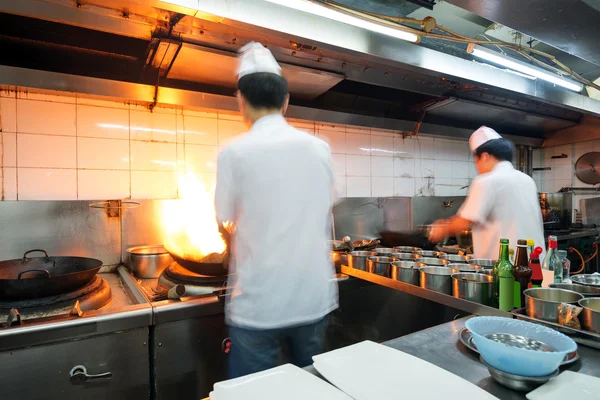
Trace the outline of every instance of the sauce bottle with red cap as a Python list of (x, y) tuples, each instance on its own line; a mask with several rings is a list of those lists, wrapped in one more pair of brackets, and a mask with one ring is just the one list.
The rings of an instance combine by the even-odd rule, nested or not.
[(531, 254), (529, 262), (529, 267), (532, 271), (531, 282), (531, 287), (541, 287), (543, 280), (543, 275), (541, 266), (539, 258), (543, 250), (540, 246), (537, 246)]

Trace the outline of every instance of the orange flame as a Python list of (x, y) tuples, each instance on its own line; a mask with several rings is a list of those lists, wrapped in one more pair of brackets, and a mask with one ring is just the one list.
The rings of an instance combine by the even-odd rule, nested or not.
[(180, 200), (163, 202), (161, 217), (165, 235), (164, 245), (168, 251), (184, 259), (198, 262), (210, 254), (215, 253), (222, 254), (226, 249), (226, 245), (219, 231), (215, 216), (214, 201), (214, 185), (211, 189), (206, 188), (205, 184), (192, 173), (179, 177)]

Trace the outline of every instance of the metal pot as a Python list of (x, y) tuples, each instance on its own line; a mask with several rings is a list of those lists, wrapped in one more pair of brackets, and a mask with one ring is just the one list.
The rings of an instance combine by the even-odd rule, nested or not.
[(394, 252), (397, 253), (414, 253), (418, 251), (421, 251), (422, 249), (418, 247), (406, 246), (395, 246), (397, 247), (393, 247)]
[(149, 245), (145, 246), (138, 246), (127, 249), (130, 263), (129, 268), (137, 278), (158, 278), (163, 271), (169, 264), (173, 262), (173, 259), (166, 249), (161, 245)]
[(425, 257), (419, 259), (419, 262), (426, 264), (428, 266), (440, 266), (444, 267), (450, 264), (450, 262), (449, 261), (437, 258)]
[(348, 265), (348, 256), (346, 253), (334, 251), (330, 251), (330, 256), (335, 268), (337, 269), (344, 265)]
[(374, 274), (384, 276), (389, 276), (389, 269), (390, 265), (393, 261), (392, 257), (370, 257), (367, 261), (367, 271)]
[(458, 273), (452, 275), (452, 293), (454, 297), (459, 298), (489, 306), (492, 306), (493, 302), (493, 277), (488, 275), (475, 273)]
[(392, 252), (391, 257), (397, 260), (404, 261), (416, 261), (422, 258), (423, 257), (415, 253), (393, 253)]
[(421, 250), (420, 250), (416, 252), (416, 253), (424, 257), (438, 257), (447, 254), (439, 251)]
[(576, 283), (588, 286), (599, 287), (600, 287), (600, 274), (596, 273), (592, 274), (585, 274), (575, 275), (571, 277), (571, 280)]
[(374, 248), (376, 249), (372, 250), (376, 252), (378, 256), (391, 256), (391, 254), (395, 252), (393, 248)]
[(426, 266), (419, 269), (420, 273), (420, 287), (449, 295), (452, 295), (452, 284), (451, 275), (460, 272), (457, 270), (445, 267)]
[[(102, 266), (102, 261), (93, 258), (63, 256), (49, 257), (46, 251), (39, 249), (26, 251), (21, 259), (8, 260), (0, 262), (0, 300), (14, 300), (31, 299), (62, 294), (83, 287), (93, 279)], [(28, 254), (33, 252), (43, 252), (45, 257), (26, 258)]]
[(578, 304), (583, 308), (580, 319), (582, 326), (584, 329), (595, 333), (600, 334), (600, 298), (588, 298), (579, 300)]
[(367, 270), (367, 264), (368, 258), (376, 256), (376, 252), (366, 251), (355, 251), (348, 254), (348, 263), (349, 267), (360, 270), (365, 271)]
[(496, 264), (496, 260), (486, 259), (476, 259), (472, 258), (467, 261), (467, 262), (472, 265), (476, 265), (484, 269), (493, 269), (494, 265)]
[(474, 265), (463, 263), (452, 263), (447, 265), (447, 267), (459, 270), (462, 273), (476, 273), (482, 270), (482, 268), (476, 265)]
[(576, 304), (579, 300), (583, 299), (583, 295), (572, 291), (562, 289), (550, 288), (530, 288), (523, 292), (526, 298), (526, 312), (529, 317), (543, 320), (551, 322), (558, 322), (559, 313), (558, 308), (561, 303)]
[(555, 283), (548, 285), (551, 288), (556, 288), (568, 290), (576, 292), (581, 294), (585, 297), (600, 297), (600, 287), (587, 286), (578, 284), (560, 283), (556, 284)]
[(445, 254), (438, 257), (441, 259), (443, 259), (447, 260), (452, 263), (467, 263), (472, 257), (464, 255), (449, 254)]
[(396, 280), (411, 284), (419, 287), (420, 279), (420, 273), (419, 268), (426, 267), (426, 265), (422, 263), (418, 262), (404, 261), (395, 261), (390, 264), (390, 278)]

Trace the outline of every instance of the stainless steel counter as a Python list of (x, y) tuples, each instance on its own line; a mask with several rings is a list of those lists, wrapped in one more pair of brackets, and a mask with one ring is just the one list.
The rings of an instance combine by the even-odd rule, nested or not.
[[(463, 328), (466, 320), (473, 317), (466, 317), (408, 335), (383, 343), (385, 345), (415, 356), (447, 370), (473, 383), (502, 400), (525, 399), (525, 393), (513, 391), (497, 383), (491, 378), (487, 369), (479, 360), (479, 355), (470, 350), (460, 343), (457, 336), (459, 331)], [(579, 346), (580, 360), (562, 369), (567, 369), (589, 375), (600, 376), (600, 351), (586, 346)]]

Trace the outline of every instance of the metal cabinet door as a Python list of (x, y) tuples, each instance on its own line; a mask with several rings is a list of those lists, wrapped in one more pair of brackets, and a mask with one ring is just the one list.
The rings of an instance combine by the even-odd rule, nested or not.
[[(0, 352), (0, 398), (5, 399), (84, 399), (88, 400), (99, 399), (123, 400), (140, 399), (148, 399), (150, 395), (150, 376), (148, 343), (149, 331), (148, 327), (77, 340), (60, 342)], [(101, 374), (110, 372), (111, 376), (85, 380), (77, 380), (70, 377), (71, 370), (78, 365), (85, 367), (89, 375)]]

